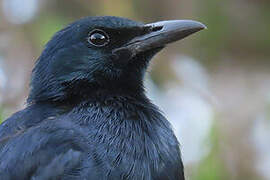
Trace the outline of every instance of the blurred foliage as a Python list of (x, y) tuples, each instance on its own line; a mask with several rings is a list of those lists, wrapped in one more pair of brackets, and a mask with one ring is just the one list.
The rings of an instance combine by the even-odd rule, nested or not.
[(230, 25), (229, 27), (228, 17), (224, 9), (226, 5), (226, 1), (216, 0), (207, 0), (203, 1), (200, 1), (199, 16), (198, 18), (208, 26), (207, 33), (203, 33), (199, 34), (200, 39), (199, 40), (198, 46), (203, 47), (204, 54), (207, 56), (207, 61), (214, 60), (220, 58), (222, 50), (227, 46), (228, 40), (230, 35), (229, 30)]
[(255, 57), (257, 61), (269, 61), (270, 55), (269, 46), (270, 48), (270, 5), (269, 1), (242, 1), (235, 2), (231, 1), (211, 0), (206, 0), (204, 1), (198, 1), (198, 10), (197, 8), (198, 19), (205, 23), (208, 26), (207, 33), (205, 32), (198, 34), (199, 38), (194, 40), (195, 44), (194, 48), (190, 48), (190, 52), (194, 53), (196, 56), (204, 62), (207, 67), (213, 63), (216, 64), (222, 61), (225, 55), (238, 57), (233, 60), (236, 61), (242, 61), (246, 62), (253, 61)]
[(211, 149), (209, 154), (203, 159), (202, 159), (198, 165), (197, 170), (193, 175), (191, 179), (194, 180), (225, 180), (230, 179), (229, 174), (220, 156), (221, 154), (219, 142), (220, 142), (221, 138), (218, 128), (215, 124), (214, 124), (210, 133), (210, 137), (209, 138), (211, 146)]
[(42, 47), (51, 39), (55, 32), (59, 31), (61, 29), (66, 25), (68, 24), (68, 20), (66, 18), (51, 16), (42, 16), (39, 21), (41, 23), (38, 23), (34, 24), (33, 29), (35, 43), (40, 46), (41, 45)]
[(4, 121), (5, 117), (4, 119), (4, 114), (3, 109), (4, 108), (0, 107), (0, 124)]

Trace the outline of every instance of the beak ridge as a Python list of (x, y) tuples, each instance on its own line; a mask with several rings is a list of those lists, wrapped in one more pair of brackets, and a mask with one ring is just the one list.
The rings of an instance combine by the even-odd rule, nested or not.
[(122, 47), (115, 50), (115, 52), (124, 50), (129, 50), (131, 53), (131, 57), (133, 57), (138, 53), (153, 49), (158, 48), (164, 47), (165, 45), (182, 39), (192, 34), (204, 29), (208, 28), (203, 24), (197, 21), (189, 20), (171, 20), (169, 21), (162, 21), (154, 23), (152, 23), (144, 25), (144, 27), (149, 29), (149, 32), (141, 36), (136, 37), (130, 41)]

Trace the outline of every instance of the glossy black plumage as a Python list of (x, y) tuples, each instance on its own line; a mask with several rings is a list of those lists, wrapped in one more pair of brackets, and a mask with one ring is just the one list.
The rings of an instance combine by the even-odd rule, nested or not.
[[(89, 17), (77, 21), (58, 32), (46, 46), (38, 60), (33, 71), (30, 92), (26, 108), (16, 113), (0, 125), (0, 180), (25, 179), (45, 180), (72, 179), (127, 179), (184, 180), (183, 167), (178, 142), (169, 123), (156, 106), (151, 103), (144, 93), (143, 82), (144, 73), (151, 58), (164, 47), (165, 43), (152, 43), (156, 47), (141, 46), (140, 52), (134, 49), (133, 44), (125, 46), (135, 38), (140, 37), (157, 30), (152, 27), (123, 18), (113, 17)], [(89, 33), (95, 29), (100, 29), (108, 34), (110, 42), (103, 47), (95, 47), (88, 42)], [(186, 36), (200, 30), (203, 26), (194, 28), (192, 32), (185, 31)]]

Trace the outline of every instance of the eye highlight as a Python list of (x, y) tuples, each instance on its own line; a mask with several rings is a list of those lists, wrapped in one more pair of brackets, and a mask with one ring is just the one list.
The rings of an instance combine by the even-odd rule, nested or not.
[(102, 30), (98, 29), (96, 29), (90, 32), (88, 37), (87, 40), (89, 43), (97, 47), (101, 47), (107, 45), (109, 42), (109, 37), (107, 33)]

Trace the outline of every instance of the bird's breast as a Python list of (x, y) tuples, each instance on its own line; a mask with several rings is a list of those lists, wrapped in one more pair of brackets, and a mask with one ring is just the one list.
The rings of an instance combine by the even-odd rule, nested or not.
[(120, 179), (141, 179), (153, 179), (153, 177), (163, 173), (167, 168), (179, 158), (180, 160), (180, 153), (178, 148), (178, 144), (167, 122), (162, 122), (167, 120), (157, 112), (154, 114), (147, 108), (130, 103), (131, 104), (124, 104), (121, 102), (115, 102), (110, 105), (99, 104), (101, 103), (92, 104), (80, 110), (80, 118), (79, 122), (81, 126), (87, 129), (89, 142), (93, 145), (92, 154), (98, 165), (105, 173), (107, 177), (117, 177)]

